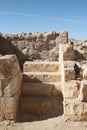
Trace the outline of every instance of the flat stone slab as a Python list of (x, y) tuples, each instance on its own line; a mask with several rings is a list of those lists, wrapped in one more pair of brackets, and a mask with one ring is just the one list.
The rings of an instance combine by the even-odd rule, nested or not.
[(19, 103), (20, 109), (20, 111), (25, 112), (35, 113), (33, 114), (37, 113), (44, 112), (54, 112), (52, 111), (56, 112), (54, 111), (59, 111), (59, 114), (62, 110), (62, 101), (58, 101), (56, 98), (44, 97), (38, 97), (34, 96), (36, 97), (25, 96), (23, 97), (21, 97), (20, 104)]
[(23, 71), (26, 72), (34, 72), (32, 71), (37, 72), (35, 71), (40, 72), (55, 72), (59, 71), (59, 62), (43, 62), (45, 61), (41, 62), (42, 61), (38, 62), (34, 62), (26, 61), (23, 66)]
[(23, 80), (29, 82), (56, 82), (60, 81), (60, 74), (57, 72), (27, 72), (23, 73)]
[(22, 88), (22, 95), (38, 96), (52, 96), (61, 97), (62, 96), (61, 83), (60, 82), (54, 83), (55, 82), (45, 83), (47, 82), (43, 83), (33, 83), (23, 82), (22, 85), (21, 90)]

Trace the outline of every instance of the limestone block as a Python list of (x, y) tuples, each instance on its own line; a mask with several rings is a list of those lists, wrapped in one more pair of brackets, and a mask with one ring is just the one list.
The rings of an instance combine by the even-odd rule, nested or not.
[(72, 45), (66, 44), (62, 44), (60, 47), (59, 52), (61, 48), (61, 52), (58, 54), (60, 54), (60, 58), (62, 54), (63, 56), (63, 60), (65, 61), (69, 60), (73, 60), (74, 58), (74, 49)]
[(59, 33), (60, 34), (59, 37), (59, 43), (68, 43), (68, 32), (64, 30)]
[(58, 47), (60, 43), (64, 44), (68, 43), (68, 38), (65, 36), (61, 36), (61, 35), (56, 39), (56, 43), (57, 47)]
[(15, 55), (8, 55), (0, 57), (0, 113), (1, 113), (0, 117), (1, 121), (2, 119), (5, 120), (3, 119), (11, 120), (15, 120), (16, 112), (18, 105), (18, 101), (20, 93), (20, 90), (22, 89), (20, 89), (22, 77), (22, 73), (21, 73), (17, 58), (16, 57)]
[(59, 97), (61, 100), (63, 98), (62, 89), (61, 82), (57, 82), (59, 83), (55, 83), (55, 87), (53, 87), (51, 94), (52, 92), (52, 96)]
[(40, 59), (47, 60), (49, 60), (49, 51), (48, 50), (45, 50), (41, 51), (40, 55)]
[(21, 89), (22, 87), (22, 95), (36, 96), (51, 96), (52, 91), (54, 86), (54, 84), (40, 83), (35, 83), (23, 82), (22, 85)]
[(36, 41), (37, 37), (35, 35), (31, 35), (27, 34), (26, 36), (25, 34), (25, 38), (24, 36), (25, 40), (29, 40), (30, 42), (35, 41)]
[(48, 61), (40, 62), (42, 61), (38, 62), (34, 62), (26, 61), (23, 66), (23, 71), (26, 72), (38, 72), (36, 71), (41, 72), (55, 72), (59, 71), (59, 62), (46, 62)]
[(65, 82), (65, 84), (63, 88), (63, 95), (64, 99), (71, 99), (78, 98), (78, 97), (80, 90), (80, 81), (72, 80), (71, 81)]
[(56, 82), (60, 81), (60, 73), (56, 72), (27, 72), (23, 73), (23, 80), (29, 82)]
[(21, 89), (22, 88), (21, 94), (22, 92), (22, 95), (37, 96), (51, 96), (59, 98), (62, 98), (62, 93), (61, 82), (53, 83), (55, 82), (46, 83), (48, 82), (42, 83), (35, 83), (23, 82), (22, 85)]
[(1, 98), (0, 99), (0, 116), (1, 120), (7, 120), (5, 119), (9, 120), (12, 120), (16, 118), (17, 104), (17, 102), (16, 97), (5, 98), (3, 97)]
[[(15, 95), (19, 96), (20, 94), (21, 87), (20, 89), (22, 78), (22, 73), (20, 72), (17, 76), (12, 79), (6, 84), (5, 85), (6, 85), (4, 89), (3, 90), (3, 96), (6, 97), (11, 97)], [(4, 84), (4, 82), (2, 83)]]
[(59, 57), (59, 48), (57, 47), (55, 47), (50, 50), (49, 51), (49, 61), (58, 61)]
[[(8, 55), (0, 57), (0, 76), (1, 74), (3, 78), (10, 78), (11, 76), (11, 78), (15, 76), (20, 72), (20, 68), (18, 62), (18, 61), (15, 55)], [(14, 68), (14, 69), (13, 70), (13, 68)]]
[[(74, 67), (76, 63), (74, 62), (76, 61), (65, 61), (61, 63), (61, 67), (62, 66), (65, 66), (61, 68), (60, 66), (60, 71), (65, 71), (60, 74), (64, 75), (66, 81), (69, 80), (74, 80), (75, 78), (75, 71)], [(65, 65), (63, 65), (63, 64), (64, 64)]]
[(81, 102), (80, 102), (77, 100), (66, 99), (64, 102), (64, 117), (66, 117), (73, 121), (87, 121), (87, 103)]
[(46, 43), (50, 41), (51, 40), (55, 40), (57, 36), (56, 32), (48, 32), (44, 34), (44, 40)]
[(74, 68), (65, 68), (64, 71), (65, 77), (65, 81), (70, 80), (74, 80), (75, 78), (75, 72)]
[(68, 32), (66, 30), (63, 30), (59, 33), (61, 36), (68, 37)]
[(14, 120), (16, 118), (17, 106), (18, 105), (17, 102), (16, 97), (12, 97), (8, 98), (4, 98), (5, 102), (4, 100), (5, 106), (5, 119)]
[(15, 120), (17, 112), (17, 110), (18, 100), (16, 96), (12, 97), (5, 97), (7, 98), (1, 97), (0, 100), (0, 121), (3, 120)]
[(64, 61), (64, 68), (74, 68), (74, 67), (76, 63), (75, 61)]
[(81, 83), (81, 87), (79, 97), (78, 98), (80, 101), (87, 102), (87, 80), (83, 80)]
[(84, 70), (83, 68), (83, 79), (86, 79), (87, 81), (87, 68), (86, 66)]

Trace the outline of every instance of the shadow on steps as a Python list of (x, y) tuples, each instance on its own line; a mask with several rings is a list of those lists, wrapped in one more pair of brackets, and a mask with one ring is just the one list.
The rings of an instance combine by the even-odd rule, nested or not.
[(48, 83), (44, 82), (46, 83), (41, 82), (37, 79), (34, 79), (34, 81), (39, 81), (37, 82), (25, 82), (23, 78), (23, 83), (21, 89), (22, 87), (21, 91), (21, 95), (19, 101), (19, 108), (16, 119), (16, 122), (29, 122), (45, 120), (56, 117), (64, 115), (63, 114), (63, 97), (60, 83), (58, 82), (54, 83), (56, 82), (51, 83), (47, 82)]
[(26, 113), (18, 112), (17, 115), (16, 122), (30, 122), (37, 121), (46, 120), (52, 118), (59, 117), (57, 116), (62, 116), (63, 114), (63, 103), (62, 105), (62, 109), (60, 113), (58, 112), (52, 112), (38, 113)]

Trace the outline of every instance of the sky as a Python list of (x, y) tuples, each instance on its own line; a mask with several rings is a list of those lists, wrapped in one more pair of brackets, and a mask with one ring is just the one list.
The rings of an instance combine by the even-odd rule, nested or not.
[(6, 33), (13, 34), (23, 32), (27, 33), (32, 32), (49, 32), (54, 31), (59, 32), (62, 30), (67, 30), (69, 33), (69, 38), (73, 38), (78, 40), (83, 39), (87, 39), (87, 0), (0, 0), (0, 32), (2, 33)]

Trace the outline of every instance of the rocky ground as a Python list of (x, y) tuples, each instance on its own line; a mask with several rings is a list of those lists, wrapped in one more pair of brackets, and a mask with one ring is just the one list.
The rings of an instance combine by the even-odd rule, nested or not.
[(0, 130), (87, 130), (87, 122), (73, 122), (66, 119), (65, 120), (63, 116), (60, 117), (58, 117), (45, 120), (39, 121), (29, 122), (15, 123), (7, 121), (1, 122), (0, 125)]

